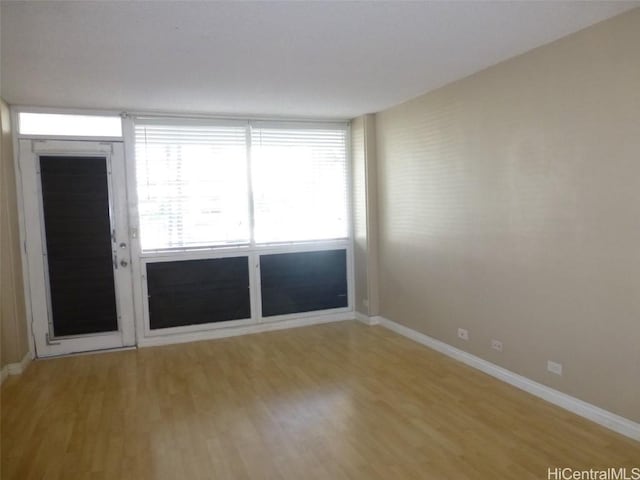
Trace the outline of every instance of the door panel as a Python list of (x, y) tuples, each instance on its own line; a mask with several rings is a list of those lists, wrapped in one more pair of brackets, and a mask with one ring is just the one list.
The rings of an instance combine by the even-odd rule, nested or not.
[(124, 152), (121, 142), (101, 142), (20, 140), (19, 152), (28, 264), (28, 277), (31, 296), (32, 328), (38, 357), (134, 345), (133, 305), (129, 264), (129, 239), (126, 202)]
[(54, 337), (113, 331), (118, 330), (115, 288), (113, 267), (107, 162), (106, 157), (52, 156), (39, 156), (40, 172), (51, 312)]

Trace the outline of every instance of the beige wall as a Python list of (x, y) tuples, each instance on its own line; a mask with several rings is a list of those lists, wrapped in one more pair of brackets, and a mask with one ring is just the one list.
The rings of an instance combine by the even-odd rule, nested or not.
[[(640, 8), (599, 24), (376, 115), (378, 148), (380, 296), (381, 315), (559, 390), (638, 422), (640, 417)], [(562, 363), (565, 373), (560, 377), (545, 371), (549, 359)], [(456, 337), (457, 327), (468, 328), (471, 339), (466, 343)], [(490, 349), (491, 338), (504, 342), (503, 354)]]
[(5, 102), (0, 99), (0, 122), (1, 126), (0, 163), (0, 317), (0, 359), (2, 368), (7, 364), (21, 362), (28, 350), (22, 270), (18, 224), (15, 176), (9, 109)]

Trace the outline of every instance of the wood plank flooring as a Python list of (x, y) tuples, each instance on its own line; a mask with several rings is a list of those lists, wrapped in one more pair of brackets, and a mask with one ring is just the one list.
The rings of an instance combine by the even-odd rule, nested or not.
[(8, 378), (2, 386), (2, 479), (296, 479), (547, 479), (547, 468), (570, 467), (579, 469), (640, 466), (640, 444), (567, 412), (384, 329), (349, 322), (331, 324), (217, 340), (121, 352), (79, 356), (34, 362), (22, 376)]

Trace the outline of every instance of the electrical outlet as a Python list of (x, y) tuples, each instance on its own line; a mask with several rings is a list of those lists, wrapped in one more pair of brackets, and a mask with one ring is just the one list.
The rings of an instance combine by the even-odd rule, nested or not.
[(458, 336), (459, 338), (464, 340), (468, 342), (469, 338), (468, 330), (462, 328), (458, 328)]
[(501, 341), (495, 339), (491, 341), (491, 348), (497, 351), (502, 352), (503, 350), (503, 345)]
[(562, 375), (562, 364), (555, 362), (549, 360), (547, 363), (547, 369), (548, 371), (558, 375)]

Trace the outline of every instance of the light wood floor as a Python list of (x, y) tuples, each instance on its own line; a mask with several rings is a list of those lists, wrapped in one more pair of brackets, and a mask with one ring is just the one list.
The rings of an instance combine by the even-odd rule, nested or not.
[(218, 340), (122, 352), (80, 356), (34, 362), (22, 376), (8, 378), (2, 386), (2, 479), (298, 479), (547, 479), (547, 467), (595, 468), (639, 466), (640, 445), (379, 327), (368, 327), (352, 321)]

